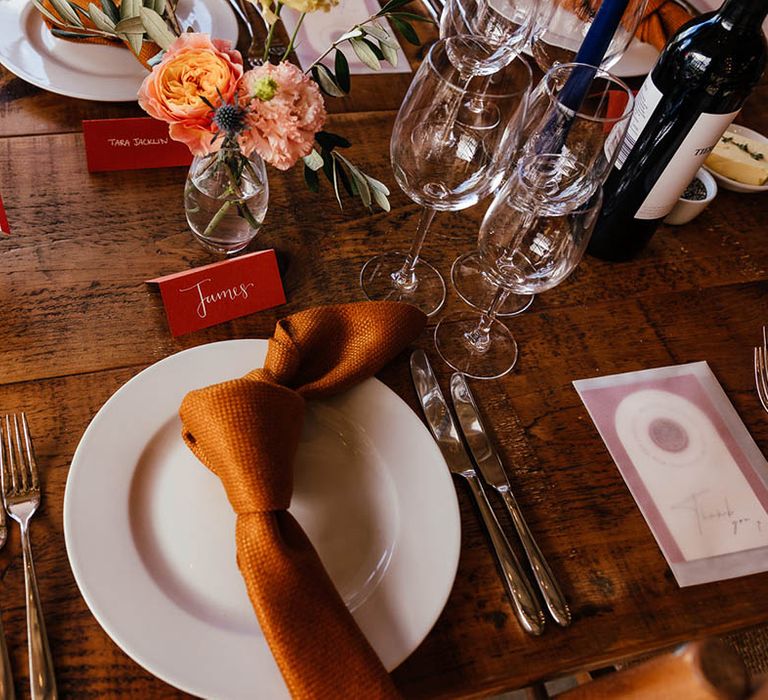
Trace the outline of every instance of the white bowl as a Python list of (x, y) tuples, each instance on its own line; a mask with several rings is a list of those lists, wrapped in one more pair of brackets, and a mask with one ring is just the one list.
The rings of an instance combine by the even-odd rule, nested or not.
[(681, 225), (687, 223), (700, 214), (716, 196), (718, 188), (714, 178), (704, 169), (700, 167), (693, 179), (699, 179), (704, 185), (706, 189), (706, 197), (701, 200), (691, 200), (685, 199), (681, 196), (674, 207), (664, 220), (664, 223), (672, 225)]
[[(724, 176), (704, 165), (704, 167), (718, 182), (724, 189), (738, 192), (747, 193), (763, 192), (768, 191), (768, 183), (761, 186), (745, 184)], [(768, 137), (746, 127), (735, 124), (731, 124), (729, 130), (734, 133), (738, 134), (762, 143), (768, 143)]]

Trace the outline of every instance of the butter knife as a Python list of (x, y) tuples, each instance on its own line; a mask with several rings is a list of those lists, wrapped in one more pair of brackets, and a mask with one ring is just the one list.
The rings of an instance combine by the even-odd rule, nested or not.
[(438, 384), (426, 354), (421, 350), (417, 350), (412, 354), (410, 362), (412, 379), (430, 429), (446, 461), (451, 472), (464, 478), (470, 487), (491, 540), (502, 575), (503, 580), (517, 618), (524, 630), (533, 635), (541, 635), (544, 625), (544, 616), (531, 585), (528, 581), (495, 516), (481, 482), (459, 435), (447, 404)]
[(507, 508), (534, 573), (535, 578), (552, 618), (561, 626), (566, 627), (571, 623), (571, 614), (564, 597), (550, 568), (533, 537), (514, 496), (502, 462), (491, 442), (481, 420), (474, 398), (462, 374), (455, 372), (451, 378), (450, 387), (455, 412), (465, 439), (485, 481), (501, 495)]

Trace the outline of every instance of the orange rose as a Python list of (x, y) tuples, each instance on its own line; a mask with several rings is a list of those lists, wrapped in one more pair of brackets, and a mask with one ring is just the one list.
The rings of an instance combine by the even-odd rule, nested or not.
[(212, 122), (212, 111), (202, 97), (217, 107), (223, 100), (230, 102), (236, 93), (237, 85), (243, 73), (242, 58), (238, 52), (230, 50), (229, 42), (210, 39), (209, 35), (198, 33), (183, 33), (167, 50), (162, 60), (144, 80), (138, 94), (139, 104), (149, 115), (170, 124), (169, 133), (172, 139), (185, 143), (194, 155), (204, 155), (218, 149), (221, 145), (221, 138), (214, 144), (210, 144), (216, 129)]

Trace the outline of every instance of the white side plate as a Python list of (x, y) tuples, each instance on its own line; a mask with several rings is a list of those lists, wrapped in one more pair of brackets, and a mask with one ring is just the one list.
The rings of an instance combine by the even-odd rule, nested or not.
[[(139, 86), (148, 72), (128, 50), (117, 46), (96, 45), (59, 39), (51, 34), (40, 15), (29, 0), (1, 0), (0, 5), (0, 64), (16, 75), (30, 83), (51, 92), (77, 98), (101, 101), (136, 101)], [(226, 0), (179, 0), (178, 15), (183, 30), (190, 27), (195, 31), (208, 33), (217, 38), (229, 40), (234, 47), (238, 37), (237, 21)]]

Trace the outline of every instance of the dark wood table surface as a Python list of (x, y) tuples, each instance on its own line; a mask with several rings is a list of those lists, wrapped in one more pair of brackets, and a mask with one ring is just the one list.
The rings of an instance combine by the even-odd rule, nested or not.
[[(586, 668), (592, 668), (692, 639), (768, 622), (768, 573), (680, 589), (571, 383), (575, 379), (707, 359), (760, 448), (768, 450), (768, 416), (761, 411), (753, 387), (752, 349), (768, 316), (768, 196), (721, 192), (706, 212), (688, 226), (661, 228), (639, 260), (617, 265), (586, 258), (573, 276), (559, 288), (541, 296), (529, 311), (512, 322), (521, 349), (518, 367), (506, 379), (472, 384), (503, 458), (512, 465), (512, 426), (517, 413), (537, 459), (513, 466), (513, 486), (530, 525), (569, 598), (575, 620), (567, 630), (550, 623), (542, 637), (533, 639), (521, 632), (505, 594), (481, 523), (464, 485), (456, 482), (464, 532), (456, 582), (442, 616), (421, 646), (393, 674), (406, 697), (479, 697)], [(271, 198), (267, 222), (254, 247), (276, 247), (289, 261), (284, 277), (287, 305), (175, 339), (168, 332), (160, 297), (144, 280), (215, 261), (192, 238), (185, 225), (182, 198), (185, 168), (89, 174), (85, 166), (81, 119), (140, 115), (137, 105), (94, 103), (47, 94), (0, 70), (0, 188), (14, 235), (0, 240), (0, 411), (27, 410), (44, 474), (44, 502), (31, 527), (38, 574), (60, 691), (67, 697), (184, 697), (130, 660), (101, 629), (78, 592), (65, 552), (62, 516), (65, 483), (72, 455), (90, 419), (115, 390), (147, 365), (186, 348), (227, 338), (269, 337), (277, 318), (312, 305), (362, 299), (357, 279), (363, 262), (374, 253), (406, 246), (415, 229), (418, 209), (395, 185), (387, 158), (390, 132), (409, 77), (358, 79), (351, 98), (330, 119), (329, 129), (346, 134), (354, 144), (349, 155), (393, 189), (391, 214), (369, 213), (353, 202), (340, 212), (327, 186), (320, 195), (306, 192), (300, 170), (270, 173)], [(0, 551), (0, 603), (18, 692), (28, 694), (23, 569), (18, 530), (11, 526), (9, 544)], [(438, 215), (423, 254), (446, 275), (456, 255), (473, 247), (483, 206), (459, 213)], [(417, 411), (404, 354), (379, 376)], [(759, 128), (768, 114), (768, 84), (757, 88), (738, 121)], [(444, 387), (450, 374), (434, 352), (430, 328), (417, 343), (430, 354)], [(463, 308), (452, 293), (444, 312)], [(512, 529), (504, 511), (496, 508), (506, 529)]]

